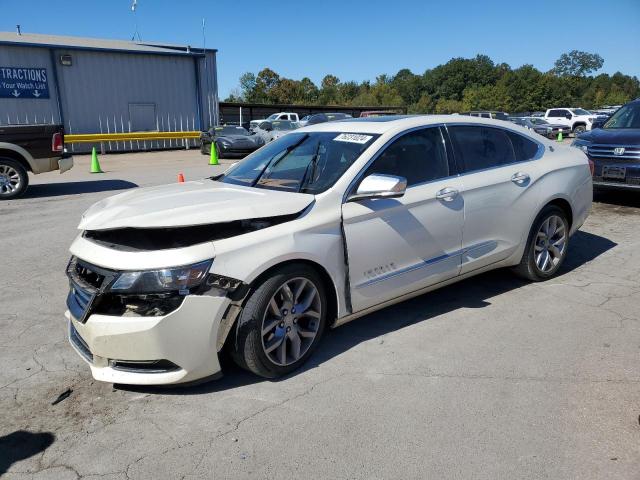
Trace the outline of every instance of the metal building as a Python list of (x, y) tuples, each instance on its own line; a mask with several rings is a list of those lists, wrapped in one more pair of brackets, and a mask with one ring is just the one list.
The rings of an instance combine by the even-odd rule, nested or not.
[[(0, 124), (31, 123), (62, 123), (67, 133), (109, 133), (134, 131), (176, 131), (203, 130), (218, 123), (218, 96), (216, 50), (153, 43), (33, 34), (18, 34), (14, 32), (0, 32)], [(175, 140), (142, 145), (138, 142), (113, 142), (105, 147), (110, 150), (153, 148), (167, 148), (175, 145)], [(74, 145), (75, 151), (86, 149), (91, 146)]]

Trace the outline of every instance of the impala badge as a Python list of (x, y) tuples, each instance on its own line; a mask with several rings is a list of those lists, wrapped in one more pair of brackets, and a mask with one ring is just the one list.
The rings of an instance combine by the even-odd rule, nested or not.
[(616, 147), (614, 150), (614, 155), (619, 156), (624, 154), (625, 152), (625, 148), (623, 147)]

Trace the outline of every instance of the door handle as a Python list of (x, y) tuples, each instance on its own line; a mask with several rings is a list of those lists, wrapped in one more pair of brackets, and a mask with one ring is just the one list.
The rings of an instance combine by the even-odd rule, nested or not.
[(447, 187), (440, 190), (436, 193), (436, 199), (437, 199), (449, 202), (454, 200), (456, 196), (457, 196), (459, 192), (455, 189), (450, 187)]
[(511, 181), (516, 184), (518, 185), (522, 185), (529, 181), (531, 177), (527, 174), (523, 172), (517, 172), (511, 177)]

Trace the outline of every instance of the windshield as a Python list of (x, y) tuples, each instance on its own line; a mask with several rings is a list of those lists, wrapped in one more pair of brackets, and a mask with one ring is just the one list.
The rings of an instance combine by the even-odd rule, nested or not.
[(640, 128), (640, 102), (635, 102), (626, 105), (621, 108), (605, 123), (603, 128), (608, 129)]
[(351, 134), (336, 132), (317, 132), (303, 133), (295, 132), (275, 140), (244, 159), (215, 180), (227, 183), (269, 189), (299, 192), (320, 193), (331, 187), (353, 163), (380, 135), (370, 134)]
[(529, 121), (534, 124), (537, 125), (549, 124), (547, 123), (550, 123), (543, 119), (535, 117), (531, 117), (533, 118), (529, 118)]
[(572, 112), (576, 115), (592, 115), (589, 111), (579, 108), (575, 108), (577, 109), (571, 109)]
[(291, 130), (295, 129), (295, 127), (292, 122), (288, 121), (273, 121), (272, 124), (274, 130)]
[(275, 120), (277, 119), (279, 114), (278, 113), (274, 113), (276, 114), (273, 114), (266, 118), (266, 120)]
[(225, 126), (223, 127), (215, 127), (214, 131), (216, 136), (233, 135), (249, 135), (249, 132), (244, 128), (240, 126)]

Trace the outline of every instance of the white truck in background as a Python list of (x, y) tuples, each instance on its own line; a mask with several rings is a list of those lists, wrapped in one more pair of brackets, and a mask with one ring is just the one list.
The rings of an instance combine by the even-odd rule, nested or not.
[(544, 117), (549, 123), (566, 125), (570, 127), (573, 134), (578, 135), (584, 132), (592, 129), (592, 125), (596, 117), (595, 115), (581, 108), (553, 108), (547, 110)]
[(293, 122), (299, 122), (299, 114), (292, 112), (278, 112), (280, 113), (275, 113), (264, 119), (258, 119), (250, 121), (250, 129), (253, 130), (261, 123), (265, 121), (286, 120)]

